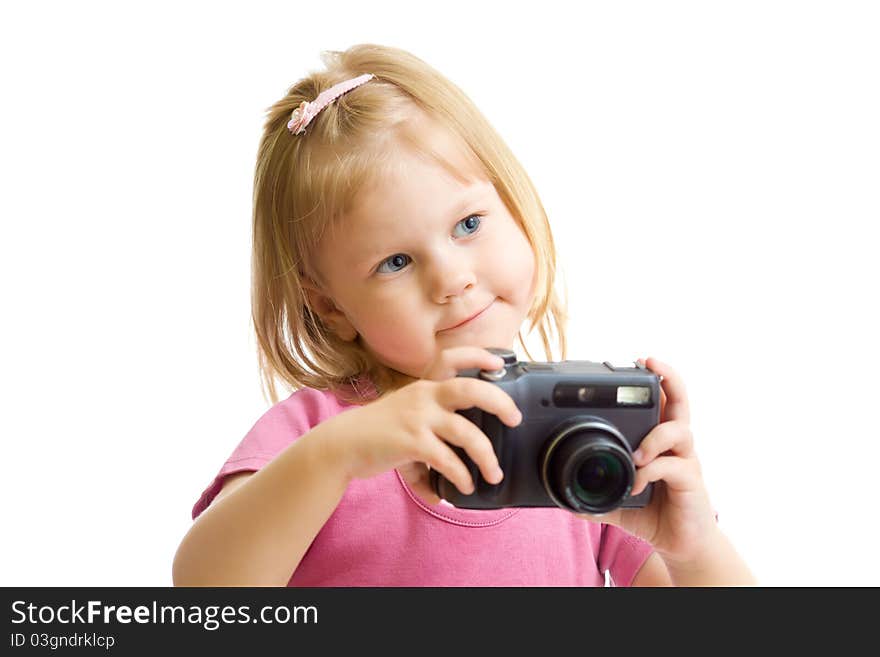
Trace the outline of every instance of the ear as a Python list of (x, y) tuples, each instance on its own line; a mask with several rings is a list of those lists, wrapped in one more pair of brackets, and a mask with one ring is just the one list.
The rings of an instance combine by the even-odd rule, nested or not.
[(355, 340), (357, 336), (357, 331), (348, 319), (344, 312), (337, 308), (332, 299), (322, 288), (309, 278), (303, 276), (301, 283), (309, 304), (314, 311), (320, 318), (323, 324), (342, 340), (348, 342)]

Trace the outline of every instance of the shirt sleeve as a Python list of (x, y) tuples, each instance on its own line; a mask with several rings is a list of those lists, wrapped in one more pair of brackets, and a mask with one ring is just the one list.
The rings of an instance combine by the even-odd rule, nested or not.
[(274, 405), (261, 416), (235, 449), (211, 483), (203, 492), (191, 511), (193, 521), (207, 508), (221, 489), (225, 478), (238, 472), (257, 471), (272, 460), (294, 441), (319, 423), (342, 410), (338, 401), (332, 394), (308, 388), (304, 388), (294, 392), (289, 398)]
[(648, 543), (615, 526), (603, 524), (601, 532), (598, 560), (599, 572), (609, 571), (612, 586), (626, 587), (631, 586), (633, 579), (653, 551), (653, 547)]

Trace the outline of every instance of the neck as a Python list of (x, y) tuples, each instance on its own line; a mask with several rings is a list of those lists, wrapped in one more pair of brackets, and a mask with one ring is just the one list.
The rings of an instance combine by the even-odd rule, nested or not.
[(391, 381), (388, 389), (386, 392), (392, 392), (401, 388), (408, 384), (418, 380), (417, 378), (411, 376), (395, 370), (389, 370), (390, 380)]

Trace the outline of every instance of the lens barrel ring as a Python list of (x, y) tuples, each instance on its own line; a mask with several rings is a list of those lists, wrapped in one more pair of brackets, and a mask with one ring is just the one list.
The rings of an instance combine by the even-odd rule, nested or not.
[(634, 477), (634, 467), (632, 463), (632, 450), (622, 434), (615, 428), (603, 420), (595, 419), (585, 419), (575, 421), (564, 427), (549, 443), (544, 450), (541, 463), (541, 479), (546, 492), (553, 502), (558, 506), (566, 510), (578, 513), (604, 513), (616, 508), (617, 504), (609, 508), (592, 506), (584, 502), (578, 503), (566, 499), (558, 494), (551, 480), (551, 466), (554, 456), (561, 445), (575, 434), (592, 431), (607, 434), (613, 439), (614, 451), (618, 451), (623, 458), (629, 481), (621, 495), (622, 498), (629, 494)]

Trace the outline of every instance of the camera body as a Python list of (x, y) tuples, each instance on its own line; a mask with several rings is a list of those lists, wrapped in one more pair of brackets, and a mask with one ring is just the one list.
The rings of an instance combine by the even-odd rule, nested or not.
[(476, 369), (462, 370), (459, 375), (488, 380), (498, 385), (510, 395), (522, 413), (523, 421), (515, 428), (508, 427), (495, 416), (476, 407), (458, 412), (478, 426), (489, 438), (505, 476), (497, 486), (485, 481), (474, 463), (460, 447), (453, 448), (469, 469), (475, 483), (475, 493), (464, 495), (435, 469), (430, 472), (431, 486), (438, 495), (457, 507), (472, 509), (494, 509), (508, 507), (559, 507), (577, 513), (603, 514), (619, 507), (644, 507), (651, 501), (652, 483), (638, 496), (630, 496), (635, 474), (632, 455), (646, 435), (660, 422), (660, 378), (642, 365), (623, 366), (589, 361), (537, 362), (519, 361), (512, 350), (489, 348), (491, 352), (504, 357), (505, 367), (495, 372)]

